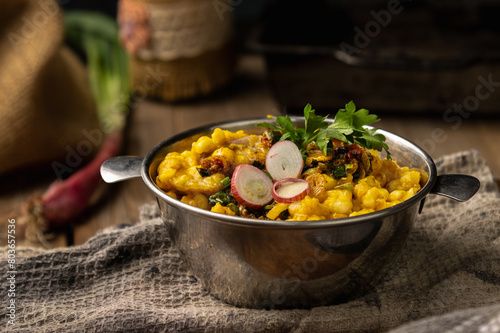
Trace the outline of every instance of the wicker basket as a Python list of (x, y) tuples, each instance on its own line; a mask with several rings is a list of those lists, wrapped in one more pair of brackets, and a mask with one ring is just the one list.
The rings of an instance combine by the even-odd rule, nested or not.
[(232, 9), (227, 2), (208, 0), (121, 0), (119, 4), (119, 18), (122, 40), (131, 57), (131, 70), (132, 86), (137, 94), (169, 101), (178, 101), (206, 95), (225, 85), (232, 79), (235, 65), (235, 52), (231, 41), (232, 27)]

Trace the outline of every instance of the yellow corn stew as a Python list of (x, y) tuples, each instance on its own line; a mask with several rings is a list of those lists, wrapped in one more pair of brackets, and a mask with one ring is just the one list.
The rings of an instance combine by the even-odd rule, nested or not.
[[(326, 173), (306, 171), (301, 176), (309, 182), (310, 190), (307, 196), (301, 200), (289, 204), (281, 203), (270, 203), (262, 218), (280, 221), (283, 212), (287, 211), (285, 220), (294, 221), (333, 219), (361, 215), (391, 207), (415, 195), (428, 180), (428, 176), (423, 170), (399, 167), (396, 161), (380, 158), (377, 151), (367, 151), (370, 156), (370, 174), (362, 178), (354, 179), (353, 174), (349, 173), (344, 177), (336, 179)], [(210, 136), (202, 136), (192, 144), (191, 150), (169, 153), (158, 167), (157, 186), (170, 196), (190, 205), (215, 212), (230, 215), (239, 215), (234, 210), (217, 202), (213, 207), (209, 203), (209, 196), (223, 189), (222, 180), (231, 174), (228, 165), (235, 166), (242, 164), (250, 164), (255, 161), (264, 164), (266, 155), (270, 145), (259, 135), (250, 135), (241, 130), (233, 132), (216, 128)], [(200, 166), (209, 167), (213, 172), (209, 175), (202, 176), (199, 171)], [(315, 152), (311, 150), (310, 155), (314, 156)]]

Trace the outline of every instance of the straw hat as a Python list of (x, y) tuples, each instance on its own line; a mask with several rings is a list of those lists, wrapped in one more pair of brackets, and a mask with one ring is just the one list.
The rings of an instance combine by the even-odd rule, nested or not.
[(88, 145), (89, 141), (85, 133), (101, 130), (85, 67), (73, 53), (63, 45), (64, 26), (60, 9), (56, 1), (19, 0), (17, 1), (3, 1), (0, 13), (0, 33), (7, 38), (0, 39), (0, 67), (2, 71), (0, 78), (0, 173), (36, 166), (48, 167), (55, 162), (63, 163), (71, 168), (77, 168), (97, 150), (97, 145)]

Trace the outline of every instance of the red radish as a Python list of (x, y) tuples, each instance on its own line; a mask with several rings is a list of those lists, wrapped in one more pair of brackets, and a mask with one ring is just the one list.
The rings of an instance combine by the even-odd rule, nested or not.
[(59, 180), (52, 183), (43, 195), (35, 195), (29, 199), (25, 203), (9, 216), (17, 216), (18, 226), (16, 230), (16, 235), (20, 239), (35, 239), (45, 245), (43, 237), (40, 232), (45, 232), (50, 231), (54, 228), (63, 226), (75, 220), (85, 209), (89, 204), (91, 198), (101, 181), (100, 170), (101, 164), (106, 160), (117, 155), (121, 147), (122, 136), (121, 129), (108, 135), (98, 154), (85, 166), (63, 181)]
[(302, 155), (296, 144), (291, 141), (284, 140), (276, 143), (270, 148), (266, 156), (266, 168), (273, 180), (278, 181), (285, 178), (296, 178), (301, 174), (304, 163)]
[(42, 196), (43, 215), (51, 226), (61, 226), (79, 216), (88, 205), (91, 197), (94, 193), (101, 180), (100, 171), (101, 164), (108, 159), (115, 156), (121, 147), (122, 132), (112, 132), (107, 136), (106, 140), (98, 153), (89, 164), (88, 164), (63, 181), (58, 180), (52, 183), (46, 192)]
[(265, 172), (251, 165), (243, 164), (236, 167), (231, 180), (231, 188), (234, 198), (241, 204), (247, 206), (252, 209), (258, 209), (270, 202), (272, 199), (272, 189), (273, 185), (272, 181)]
[(289, 203), (301, 200), (308, 194), (309, 190), (309, 184), (306, 180), (297, 178), (284, 178), (275, 183), (272, 191), (272, 195), (275, 200), (280, 203)]

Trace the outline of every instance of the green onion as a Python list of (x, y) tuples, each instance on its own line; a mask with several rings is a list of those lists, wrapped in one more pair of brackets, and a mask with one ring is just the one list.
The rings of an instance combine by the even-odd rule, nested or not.
[(221, 180), (221, 182), (223, 189), (225, 189), (231, 185), (231, 179), (229, 177), (225, 177), (225, 178)]
[(64, 16), (65, 24), (65, 37), (68, 44), (83, 53), (86, 59), (91, 89), (96, 105), (99, 118), (103, 129), (107, 132), (123, 128), (125, 123), (125, 118), (131, 94), (131, 89), (128, 65), (129, 59), (119, 40), (119, 32), (118, 25), (115, 19), (100, 13), (80, 10), (66, 11)]
[(233, 203), (230, 203), (226, 206), (229, 208), (238, 216), (240, 215), (240, 213), (239, 209), (237, 205)]
[(347, 176), (346, 167), (345, 165), (337, 165), (339, 166), (334, 166), (333, 173), (333, 177), (336, 179), (342, 178)]
[(348, 190), (353, 191), (353, 186), (346, 186), (338, 188), (339, 189), (344, 190)]
[(274, 200), (272, 204), (267, 204), (269, 205), (264, 206), (264, 210), (268, 211), (270, 210), (275, 206), (276, 202)]

